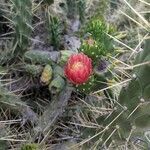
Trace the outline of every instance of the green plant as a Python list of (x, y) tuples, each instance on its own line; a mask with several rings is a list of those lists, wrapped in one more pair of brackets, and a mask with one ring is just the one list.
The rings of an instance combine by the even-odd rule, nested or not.
[(8, 148), (8, 142), (3, 139), (3, 137), (5, 137), (7, 133), (6, 132), (6, 127), (2, 125), (0, 128), (1, 131), (0, 136), (0, 150), (7, 150)]
[(46, 15), (47, 29), (48, 33), (49, 31), (49, 39), (51, 43), (54, 47), (57, 51), (58, 50), (60, 46), (61, 37), (62, 29), (61, 23), (60, 19), (56, 16), (52, 16), (50, 13), (49, 9), (47, 9)]
[(20, 55), (26, 51), (27, 51), (29, 44), (29, 39), (31, 35), (33, 29), (32, 26), (32, 1), (30, 0), (26, 0), (22, 1), (18, 0), (12, 0), (12, 12), (10, 16), (10, 19), (13, 24), (13, 27), (15, 31), (14, 34), (14, 49), (14, 56)]
[(54, 3), (54, 0), (44, 0), (44, 3), (50, 5)]
[[(107, 25), (103, 19), (97, 18), (93, 18), (95, 19), (90, 20), (83, 30), (85, 35), (84, 34), (85, 38), (82, 41), (82, 42), (81, 46), (79, 50), (91, 58), (92, 58), (92, 62), (94, 67), (92, 76), (91, 77), (89, 80), (89, 81), (82, 85), (78, 85), (77, 88), (78, 91), (81, 91), (87, 93), (91, 93), (99, 89), (101, 89), (107, 87), (107, 79), (109, 79), (111, 77), (109, 69), (110, 69), (110, 66), (107, 60), (107, 55), (108, 57), (111, 52), (112, 56), (114, 54), (114, 50), (113, 41), (108, 35), (108, 34), (112, 34), (114, 32), (112, 27), (108, 26)], [(110, 94), (110, 90), (106, 90), (109, 91)]]
[(149, 104), (150, 93), (147, 91), (150, 91), (150, 77), (149, 79), (150, 71), (150, 55), (149, 50), (150, 40), (147, 40), (146, 43), (144, 50), (137, 55), (135, 62), (134, 67), (129, 69), (133, 69), (132, 74), (132, 78), (127, 87), (123, 87), (120, 93), (118, 100), (114, 105), (114, 111), (107, 117), (108, 116), (99, 117), (98, 116), (97, 121), (101, 126), (102, 124), (102, 129), (96, 130), (98, 131), (95, 132), (100, 133), (95, 136), (94, 135), (95, 134), (94, 129), (89, 129), (85, 130), (86, 134), (89, 133), (93, 134), (93, 140), (94, 139), (98, 140), (97, 146), (102, 148), (103, 147), (107, 147), (114, 142), (118, 143), (122, 141), (126, 141), (127, 143), (128, 144), (135, 139), (135, 141), (139, 139), (142, 144), (143, 140), (145, 144), (144, 146), (148, 148), (149, 148), (149, 138), (145, 136), (148, 135), (148, 131), (150, 126), (150, 120), (149, 122), (150, 115), (148, 110), (150, 109), (150, 102)]
[(43, 67), (40, 65), (28, 64), (24, 64), (22, 68), (24, 68), (22, 69), (30, 75), (30, 76), (35, 77), (39, 76), (41, 74)]
[(85, 36), (84, 34), (85, 38), (82, 42), (82, 46), (81, 44), (80, 51), (81, 51), (93, 59), (94, 63), (94, 65), (103, 57), (101, 56), (106, 56), (114, 51), (112, 39), (106, 34), (108, 34), (112, 33), (112, 28), (108, 27), (106, 23), (101, 19), (92, 19), (94, 20), (90, 20), (84, 30)]
[(39, 150), (38, 145), (39, 144), (25, 144), (27, 145), (23, 145), (21, 148), (21, 150)]
[(86, 0), (78, 0), (77, 2), (77, 6), (79, 14), (79, 18), (82, 24), (85, 22), (85, 18), (86, 12), (85, 14), (86, 6)]
[(66, 0), (67, 8), (67, 15), (69, 19), (72, 19), (76, 18), (77, 12), (77, 0)]
[(50, 52), (45, 51), (29, 50), (31, 51), (27, 51), (24, 55), (24, 57), (25, 61), (29, 62), (33, 64), (43, 64), (41, 65), (45, 64), (43, 65), (47, 64), (51, 64), (54, 62), (52, 61), (57, 62), (58, 57), (59, 53), (57, 53), (57, 52), (53, 54), (53, 51), (52, 53)]

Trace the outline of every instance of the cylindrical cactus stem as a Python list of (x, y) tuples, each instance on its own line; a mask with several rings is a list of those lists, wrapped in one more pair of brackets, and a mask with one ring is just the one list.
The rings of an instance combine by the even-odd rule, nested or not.
[(78, 13), (77, 12), (77, 0), (66, 0), (67, 8), (67, 15), (69, 19), (75, 19), (76, 18)]
[(34, 65), (29, 64), (25, 64), (23, 67), (24, 70), (28, 73), (30, 74), (28, 75), (32, 75), (34, 77), (39, 76), (41, 74), (43, 67), (40, 65), (36, 65), (32, 64)]
[(21, 150), (41, 150), (39, 148), (39, 144), (35, 143), (37, 144), (33, 143), (31, 144), (24, 144), (21, 148)]
[(53, 70), (53, 79), (50, 83), (49, 85), (49, 89), (52, 94), (57, 94), (61, 92), (65, 86), (66, 82), (64, 78), (64, 72), (63, 68), (57, 65), (52, 66), (54, 67)]
[(75, 52), (68, 50), (62, 50), (58, 52), (58, 51), (49, 52), (47, 51), (33, 50), (29, 50), (31, 51), (27, 51), (24, 55), (24, 57), (25, 61), (30, 62), (34, 64), (49, 64), (58, 63), (60, 65), (64, 65), (67, 61), (69, 57), (73, 54), (75, 54)]
[[(50, 131), (52, 128), (52, 127), (62, 114), (64, 111), (68, 103), (68, 101), (70, 97), (73, 90), (74, 89), (67, 84), (60, 93), (52, 97), (53, 99), (52, 101), (47, 107), (43, 113), (43, 114), (39, 119), (38, 125), (34, 128), (33, 133), (34, 131), (34, 139), (32, 140), (37, 140), (37, 138), (40, 142), (43, 138), (45, 139), (47, 138), (46, 133)], [(41, 135), (43, 136), (38, 136)]]
[(55, 65), (53, 70), (54, 72), (54, 77), (57, 77), (58, 75), (64, 78), (65, 78), (64, 71), (64, 70), (61, 66), (57, 65)]
[(78, 0), (77, 5), (78, 10), (79, 14), (79, 18), (82, 24), (83, 22), (84, 24), (86, 13), (85, 15), (86, 11), (85, 13), (86, 9), (86, 0)]
[(7, 136), (7, 130), (4, 124), (2, 123), (1, 122), (0, 131), (1, 131), (0, 134), (0, 139), (1, 137), (0, 144), (0, 150), (7, 150), (8, 148), (8, 141), (4, 140), (3, 139), (2, 141), (3, 137)]
[(47, 5), (50, 5), (54, 3), (54, 0), (44, 0), (43, 3)]
[(30, 62), (34, 64), (53, 64), (53, 62), (57, 62), (60, 56), (60, 52), (55, 51), (51, 52), (44, 51), (34, 50), (29, 50), (31, 51), (27, 51), (24, 56), (25, 60)]
[(2, 105), (4, 109), (5, 108), (12, 110), (12, 113), (17, 114), (19, 113), (23, 118), (24, 124), (27, 120), (33, 122), (31, 123), (35, 123), (37, 118), (37, 116), (36, 115), (26, 103), (22, 101), (20, 97), (12, 93), (10, 93), (10, 91), (6, 88), (4, 86), (0, 85), (0, 99), (1, 107)]
[(59, 18), (55, 16), (52, 16), (49, 11), (49, 9), (47, 9), (46, 17), (47, 21), (46, 19), (47, 25), (47, 29), (49, 33), (50, 37), (49, 35), (49, 39), (51, 43), (52, 45), (53, 43), (54, 48), (57, 50), (59, 50), (61, 43), (61, 35), (62, 31), (61, 22)]
[(26, 51), (28, 47), (29, 38), (32, 32), (32, 1), (30, 0), (12, 0), (12, 11), (10, 19), (12, 20), (14, 27), (15, 33), (14, 37), (15, 35), (14, 41), (15, 53), (20, 55)]

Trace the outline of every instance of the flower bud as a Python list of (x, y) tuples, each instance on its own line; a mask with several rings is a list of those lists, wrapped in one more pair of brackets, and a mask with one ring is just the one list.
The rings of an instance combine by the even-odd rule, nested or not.
[(51, 66), (50, 65), (46, 65), (43, 71), (40, 79), (43, 84), (48, 85), (50, 82), (52, 78), (53, 71)]
[(60, 92), (62, 92), (60, 91), (64, 88), (65, 84), (65, 81), (62, 77), (58, 75), (57, 77), (53, 79), (49, 86), (49, 89), (52, 94), (56, 94)]

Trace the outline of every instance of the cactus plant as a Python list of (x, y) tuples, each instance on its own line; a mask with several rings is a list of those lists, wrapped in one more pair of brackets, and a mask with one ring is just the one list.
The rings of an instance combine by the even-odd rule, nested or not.
[(22, 150), (39, 150), (38, 146), (39, 148), (38, 144), (26, 144), (22, 146), (21, 149)]
[(52, 80), (49, 85), (49, 91), (53, 94), (57, 95), (58, 94), (62, 91), (66, 84), (66, 82), (64, 78), (64, 72), (62, 68), (60, 66), (56, 65), (55, 65), (53, 69), (53, 73), (54, 75)]
[(49, 89), (52, 94), (58, 94), (62, 91), (65, 86), (65, 81), (62, 77), (58, 75), (59, 76), (57, 76), (53, 79), (49, 85)]
[[(134, 68), (133, 69), (133, 77), (129, 83), (127, 87), (123, 87), (120, 93), (119, 98), (117, 103), (115, 103), (114, 110), (111, 115), (105, 118), (106, 117), (98, 117), (97, 122), (103, 126), (103, 129), (97, 132), (102, 133), (98, 135), (101, 140), (100, 140), (98, 145), (102, 148), (102, 147), (109, 146), (112, 142), (113, 141), (118, 142), (124, 140), (130, 142), (130, 140), (137, 139), (135, 140), (140, 139), (141, 141), (145, 141), (147, 148), (150, 146), (147, 137), (145, 136), (148, 131), (150, 127), (150, 124), (149, 119), (150, 115), (148, 110), (150, 109), (150, 102), (149, 104), (150, 93), (147, 91), (150, 91), (150, 80), (149, 76), (150, 70), (150, 54), (149, 52), (150, 40), (147, 40), (145, 47), (143, 51), (139, 53), (135, 61), (135, 66), (138, 66)], [(85, 130), (86, 133), (90, 133), (89, 130)], [(144, 65), (139, 65), (139, 64), (143, 64)], [(95, 138), (97, 138), (96, 135)]]
[(68, 18), (73, 19), (76, 17), (77, 13), (77, 0), (66, 0), (67, 8), (67, 14)]
[(47, 32), (48, 30), (50, 37), (49, 35), (49, 39), (52, 45), (53, 45), (56, 50), (58, 50), (60, 46), (61, 37), (62, 29), (61, 22), (59, 18), (55, 16), (52, 16), (49, 11), (49, 9), (47, 9), (46, 17), (47, 19)]
[(79, 18), (82, 24), (83, 23), (85, 22), (85, 16), (86, 4), (86, 0), (78, 0), (77, 2), (77, 6), (79, 14)]
[(30, 0), (21, 1), (19, 0), (12, 0), (12, 8), (13, 14), (12, 12), (11, 17), (10, 19), (12, 20), (15, 32), (14, 37), (14, 51), (16, 55), (24, 53), (27, 50), (29, 42), (29, 38), (32, 32), (32, 1)]
[(25, 64), (22, 68), (30, 75), (34, 77), (39, 76), (41, 74), (43, 67), (39, 65), (37, 65), (31, 64), (33, 65), (29, 64)]
[(113, 31), (112, 30), (109, 26), (108, 28), (107, 25), (104, 20), (99, 18), (100, 19), (94, 19), (89, 21), (84, 30), (84, 31), (86, 35), (84, 35), (85, 37), (85, 39), (83, 39), (82, 44), (80, 48), (80, 52), (81, 51), (85, 54), (92, 58), (95, 64), (96, 64), (97, 61), (103, 57), (101, 56), (106, 56), (110, 53), (113, 53), (113, 49), (114, 50), (112, 41), (107, 34), (109, 34)]
[[(84, 38), (82, 41), (82, 42), (80, 49), (78, 50), (82, 52), (92, 59), (92, 63), (94, 67), (94, 72), (92, 76), (89, 81), (83, 84), (84, 85), (79, 85), (77, 86), (77, 90), (80, 91), (87, 93), (91, 93), (99, 89), (107, 87), (107, 79), (109, 79), (111, 75), (110, 74), (108, 69), (109, 67), (107, 61), (106, 62), (107, 56), (111, 53), (112, 55), (114, 51), (113, 42), (109, 37), (107, 34), (112, 34), (113, 32), (113, 28), (112, 28), (105, 23), (104, 19), (100, 18), (96, 18), (89, 20), (89, 21), (83, 30)], [(110, 91), (111, 90), (107, 90), (108, 94), (109, 92), (111, 96), (112, 95)]]
[(54, 0), (44, 0), (43, 2), (48, 5), (50, 5), (54, 3)]
[(49, 65), (47, 65), (45, 66), (40, 79), (41, 79), (41, 82), (46, 85), (48, 85), (50, 82), (52, 78), (52, 67)]
[(53, 62), (57, 62), (60, 54), (59, 52), (49, 52), (45, 51), (33, 50), (29, 50), (31, 51), (27, 51), (24, 55), (24, 57), (25, 61), (30, 62), (34, 64), (52, 64)]

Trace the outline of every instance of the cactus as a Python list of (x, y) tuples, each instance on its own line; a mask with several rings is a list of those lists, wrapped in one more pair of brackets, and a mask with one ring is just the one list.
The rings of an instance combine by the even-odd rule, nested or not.
[(114, 47), (113, 49), (112, 41), (108, 36), (107, 34), (109, 34), (113, 31), (112, 30), (109, 26), (108, 28), (106, 24), (102, 19), (93, 19), (92, 21), (91, 19), (85, 28), (84, 31), (86, 33), (86, 37), (85, 38), (82, 42), (82, 44), (80, 48), (80, 52), (81, 51), (93, 59), (94, 63), (96, 64), (97, 61), (103, 57), (101, 56), (106, 56), (110, 53), (113, 53)]
[(49, 11), (49, 9), (47, 9), (46, 17), (47, 21), (46, 19), (47, 23), (47, 29), (49, 33), (50, 36), (49, 39), (51, 43), (54, 47), (57, 51), (58, 50), (60, 46), (61, 36), (62, 31), (61, 22), (59, 18), (55, 16), (52, 16)]
[(58, 94), (62, 91), (65, 86), (66, 83), (65, 82), (63, 70), (62, 68), (56, 65), (53, 70), (54, 70), (54, 77), (50, 84), (49, 85), (49, 89), (52, 94)]
[(53, 62), (57, 62), (60, 54), (59, 52), (51, 52), (43, 51), (35, 50), (37, 51), (33, 50), (29, 50), (31, 51), (27, 51), (24, 55), (24, 57), (25, 61), (30, 62), (34, 64), (53, 64)]
[[(119, 97), (118, 102), (114, 104), (114, 108), (115, 108), (111, 115), (105, 118), (106, 117), (101, 117), (97, 118), (97, 122), (103, 126), (103, 130), (97, 131), (102, 133), (103, 134), (99, 134), (99, 138), (101, 139), (99, 143), (99, 147), (103, 147), (108, 146), (113, 142), (117, 142), (125, 140), (126, 142), (130, 142), (130, 140), (136, 139), (136, 140), (140, 139), (140, 141), (145, 141), (143, 142), (148, 143), (144, 145), (148, 148), (150, 147), (148, 139), (145, 135), (148, 134), (148, 130), (150, 129), (150, 120), (149, 122), (150, 115), (149, 111), (150, 107), (149, 98), (150, 100), (150, 93), (147, 91), (150, 91), (150, 80), (149, 76), (150, 72), (150, 54), (149, 52), (150, 40), (147, 40), (144, 50), (140, 53), (138, 55), (135, 61), (135, 66), (138, 66), (134, 68), (133, 69), (133, 77), (129, 83), (127, 87), (123, 87), (120, 93)], [(85, 130), (85, 133), (89, 133), (94, 130), (92, 129), (89, 130)], [(143, 64), (144, 65), (139, 65), (139, 64)], [(93, 138), (96, 139), (97, 137)]]
[(50, 5), (54, 3), (54, 0), (44, 0), (43, 3), (46, 3), (44, 4)]
[(0, 83), (0, 100), (1, 106), (2, 108), (6, 108), (12, 110), (13, 115), (14, 114), (18, 114), (18, 113), (23, 117), (24, 121), (28, 121), (27, 120), (32, 122), (36, 121), (37, 118), (35, 117), (37, 117), (35, 113), (32, 110), (26, 103), (21, 100), (20, 96), (16, 95), (13, 93), (12, 93), (5, 87)]
[(69, 57), (73, 54), (75, 54), (75, 52), (73, 51), (67, 50), (64, 50), (60, 51), (60, 59), (58, 60), (58, 64), (62, 66), (64, 66), (66, 63)]
[(39, 76), (41, 74), (43, 67), (39, 65), (36, 65), (32, 64), (34, 65), (26, 64), (22, 67), (29, 75), (30, 75), (34, 77)]
[(23, 145), (21, 148), (21, 150), (39, 150), (38, 146), (39, 148), (39, 145), (37, 144), (25, 144), (27, 145)]
[(82, 23), (86, 22), (85, 21), (85, 17), (86, 3), (87, 3), (86, 0), (66, 0), (67, 8), (67, 17), (70, 19), (77, 19), (79, 15), (79, 19), (81, 22)]
[[(109, 66), (106, 60), (102, 59), (97, 63), (97, 64), (93, 70), (93, 73), (90, 78), (87, 82), (81, 85), (77, 85), (77, 87), (76, 85), (77, 91), (82, 92), (88, 94), (92, 93), (100, 89), (106, 88), (108, 85), (108, 79), (112, 77), (112, 76), (109, 72), (108, 67), (109, 69)], [(104, 93), (108, 98), (108, 93), (110, 98), (110, 95), (112, 98), (111, 90), (107, 89)]]
[[(94, 93), (92, 92), (99, 90), (97, 89), (102, 89), (107, 87), (107, 77), (104, 77), (100, 75), (95, 74), (91, 76), (89, 80), (85, 83), (81, 85), (76, 85), (77, 91), (82, 92), (87, 94)], [(109, 91), (108, 89), (107, 91)]]
[(8, 146), (6, 142), (4, 141), (0, 141), (0, 150), (7, 150), (8, 148)]
[(83, 23), (85, 22), (85, 16), (86, 4), (86, 0), (78, 0), (77, 2), (77, 6), (79, 14), (79, 18), (82, 24)]
[(53, 72), (54, 70), (54, 77), (60, 76), (64, 78), (64, 72), (63, 68), (56, 64), (54, 67)]
[(52, 78), (52, 75), (53, 71), (51, 66), (50, 65), (46, 65), (42, 73), (41, 78), (40, 78), (42, 83), (46, 85), (48, 85), (50, 82)]
[(77, 0), (66, 0), (67, 8), (67, 15), (69, 19), (75, 19), (75, 18), (77, 14)]
[(55, 93), (57, 94), (52, 97), (52, 102), (48, 105), (43, 113), (43, 114), (39, 119), (38, 123), (33, 130), (34, 134), (34, 139), (32, 140), (38, 139), (38, 141), (41, 141), (43, 138), (44, 140), (50, 137), (47, 137), (47, 133), (52, 130), (53, 127), (56, 122), (63, 113), (68, 103), (68, 101), (70, 97), (73, 90), (73, 88), (68, 85), (66, 85), (60, 93), (61, 94)]
[(61, 76), (57, 76), (57, 77), (53, 79), (49, 86), (49, 89), (52, 94), (56, 94), (60, 93), (63, 89), (65, 85), (65, 81)]
[(6, 127), (2, 124), (1, 123), (0, 130), (1, 130), (0, 135), (0, 150), (7, 150), (8, 148), (8, 142), (4, 140), (3, 141), (3, 137), (4, 137), (7, 135), (6, 131), (7, 131)]
[(14, 51), (16, 55), (24, 53), (27, 50), (29, 42), (29, 38), (32, 32), (32, 1), (30, 0), (26, 0), (22, 1), (18, 0), (12, 0), (13, 6), (12, 4), (12, 8), (13, 14), (12, 12), (11, 17), (10, 19), (12, 20), (15, 32), (14, 38), (15, 36), (14, 43)]
[(5, 1), (3, 0), (1, 0), (0, 3), (3, 3), (5, 5), (1, 5), (0, 8), (0, 21), (1, 19), (0, 26), (0, 32), (1, 34), (6, 33), (9, 28), (5, 22), (6, 20), (4, 16), (7, 14), (2, 10), (7, 10), (8, 9)]
[[(107, 26), (104, 20), (99, 18), (94, 18), (94, 19), (89, 21), (84, 30), (85, 34), (86, 33), (85, 37), (82, 42), (82, 44), (79, 51), (81, 51), (92, 59), (93, 64), (94, 68), (93, 74), (91, 78), (88, 82), (83, 85), (81, 85), (77, 86), (77, 90), (80, 91), (87, 93), (93, 92), (99, 89), (101, 89), (107, 87), (107, 79), (109, 79), (111, 75), (110, 74), (108, 69), (109, 67), (106, 60), (105, 60), (110, 53), (112, 53), (113, 55), (114, 50), (112, 41), (108, 36), (107, 34), (113, 33), (113, 28)], [(111, 90), (107, 90), (108, 94), (109, 92), (111, 96), (112, 95), (110, 91)]]
[(6, 88), (0, 83), (0, 99), (1, 105), (9, 105), (6, 107), (10, 107), (10, 109), (15, 110), (20, 110), (23, 108), (21, 107), (27, 105), (19, 99), (21, 98), (17, 96), (18, 95), (13, 94)]

